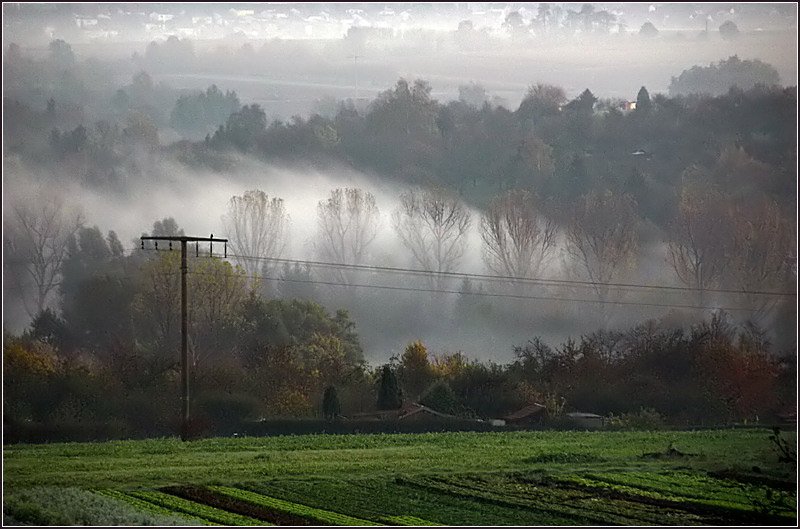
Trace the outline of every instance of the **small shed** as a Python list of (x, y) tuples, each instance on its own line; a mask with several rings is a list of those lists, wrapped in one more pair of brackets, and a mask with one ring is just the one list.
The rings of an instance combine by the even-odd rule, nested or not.
[(604, 418), (601, 416), (596, 414), (584, 412), (572, 412), (565, 415), (573, 425), (580, 428), (591, 429), (602, 428), (604, 424)]

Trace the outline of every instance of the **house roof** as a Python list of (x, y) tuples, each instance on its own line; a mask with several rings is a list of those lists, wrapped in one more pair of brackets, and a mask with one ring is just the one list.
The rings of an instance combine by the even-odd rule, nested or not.
[(352, 418), (364, 418), (385, 419), (394, 418), (401, 420), (421, 413), (444, 418), (459, 418), (455, 416), (439, 412), (426, 406), (416, 403), (411, 403), (403, 406), (402, 408), (393, 410), (381, 410), (374, 412), (360, 413), (351, 415)]
[(423, 405), (417, 403), (410, 405), (402, 410), (403, 412), (399, 417), (401, 420), (419, 413), (424, 413), (439, 417), (448, 418), (456, 418), (455, 416), (439, 412)]
[(515, 412), (503, 417), (503, 419), (512, 421), (522, 419), (534, 415), (541, 413), (545, 410), (545, 406), (537, 403), (533, 403)]
[(372, 412), (366, 412), (351, 414), (350, 417), (360, 419), (381, 419), (396, 418), (403, 413), (403, 409), (385, 410), (380, 410)]

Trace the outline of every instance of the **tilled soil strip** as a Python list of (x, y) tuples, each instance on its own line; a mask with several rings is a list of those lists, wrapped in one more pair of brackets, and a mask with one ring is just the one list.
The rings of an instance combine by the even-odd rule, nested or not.
[(263, 520), (276, 525), (286, 525), (290, 526), (331, 525), (323, 522), (276, 510), (270, 509), (214, 492), (203, 487), (195, 486), (172, 486), (159, 489), (163, 492), (225, 510), (239, 514)]

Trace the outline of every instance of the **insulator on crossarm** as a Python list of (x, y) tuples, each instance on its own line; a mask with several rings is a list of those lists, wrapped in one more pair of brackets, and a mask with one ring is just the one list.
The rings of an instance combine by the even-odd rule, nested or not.
[(158, 241), (154, 241), (155, 243), (155, 250), (158, 251)]
[(227, 241), (225, 241), (224, 246), (224, 257), (227, 258)]
[(172, 241), (169, 241), (169, 250), (171, 251), (173, 250)]
[(196, 241), (196, 257), (199, 257), (199, 242)]

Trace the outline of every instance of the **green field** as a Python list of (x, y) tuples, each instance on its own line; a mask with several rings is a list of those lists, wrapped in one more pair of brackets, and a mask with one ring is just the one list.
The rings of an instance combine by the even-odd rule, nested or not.
[(176, 439), (4, 446), (4, 522), (17, 524), (232, 525), (721, 525), (796, 525), (796, 466), (781, 463), (765, 429), (682, 432), (533, 432), (296, 436), (202, 440), (184, 443)]

